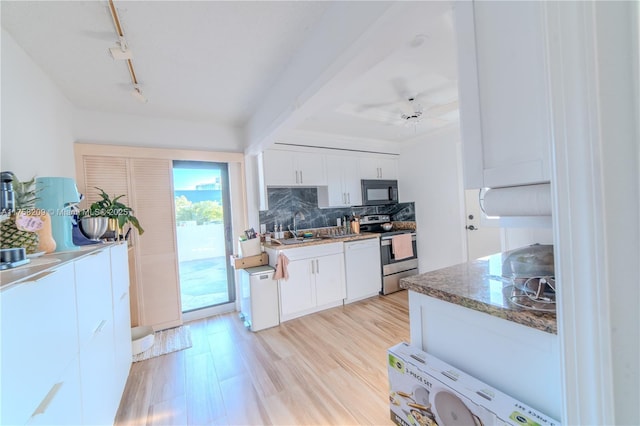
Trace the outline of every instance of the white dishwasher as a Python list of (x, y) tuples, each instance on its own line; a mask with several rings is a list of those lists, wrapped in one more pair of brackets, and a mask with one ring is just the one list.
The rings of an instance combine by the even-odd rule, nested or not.
[(273, 280), (274, 268), (270, 266), (259, 266), (243, 269), (240, 275), (240, 317), (244, 322), (246, 327), (255, 332), (264, 329), (279, 325), (279, 301), (277, 280)]
[(349, 303), (366, 298), (378, 295), (382, 287), (382, 281), (380, 249), (380, 245), (378, 237), (344, 243), (344, 249), (346, 276), (346, 281), (347, 297), (344, 303)]

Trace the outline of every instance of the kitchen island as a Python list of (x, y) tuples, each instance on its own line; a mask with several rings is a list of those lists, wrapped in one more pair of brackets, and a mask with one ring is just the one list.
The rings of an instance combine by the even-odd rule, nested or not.
[(561, 392), (559, 347), (555, 312), (529, 310), (518, 307), (509, 300), (512, 290), (510, 282), (502, 277), (502, 265), (507, 253), (491, 256), (406, 278), (400, 279), (400, 287), (409, 290), (409, 300), (411, 344), (472, 375), (493, 387), (527, 404), (556, 419), (560, 418), (562, 399)]

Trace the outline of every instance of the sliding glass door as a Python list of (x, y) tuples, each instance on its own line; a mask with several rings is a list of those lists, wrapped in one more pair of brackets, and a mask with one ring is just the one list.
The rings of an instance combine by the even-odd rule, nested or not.
[(173, 174), (179, 268), (182, 308), (183, 314), (205, 309), (235, 301), (234, 275), (229, 263), (229, 256), (232, 252), (231, 235), (231, 221), (228, 174), (227, 163), (183, 161), (173, 161)]

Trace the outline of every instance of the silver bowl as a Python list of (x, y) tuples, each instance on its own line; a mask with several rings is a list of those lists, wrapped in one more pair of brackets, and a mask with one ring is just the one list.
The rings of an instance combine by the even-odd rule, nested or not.
[(85, 236), (91, 240), (99, 240), (102, 235), (106, 232), (108, 224), (108, 217), (85, 217), (80, 220), (79, 227), (81, 231)]
[(393, 226), (392, 223), (385, 223), (381, 224), (381, 226), (384, 231), (389, 231), (391, 230)]

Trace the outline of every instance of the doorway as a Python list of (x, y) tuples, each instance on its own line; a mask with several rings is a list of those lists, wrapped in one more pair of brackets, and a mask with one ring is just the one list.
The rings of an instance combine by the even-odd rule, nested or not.
[(232, 252), (231, 233), (231, 218), (228, 173), (227, 163), (191, 161), (173, 161), (173, 178), (179, 271), (182, 311), (190, 320), (210, 316), (213, 308), (229, 304), (235, 302), (235, 290), (234, 275), (228, 260)]
[(480, 208), (479, 194), (479, 190), (465, 190), (465, 195), (467, 246), (467, 253), (469, 261), (493, 254), (498, 253), (502, 251), (501, 236), (500, 228), (496, 226), (487, 226), (487, 222), (492, 219), (486, 218)]

